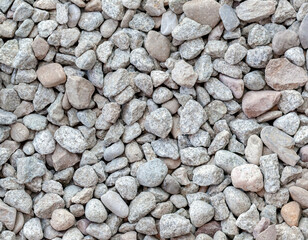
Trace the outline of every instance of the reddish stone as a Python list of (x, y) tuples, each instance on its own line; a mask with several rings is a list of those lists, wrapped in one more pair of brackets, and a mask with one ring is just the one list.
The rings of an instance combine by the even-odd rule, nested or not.
[(216, 221), (212, 221), (210, 222), (209, 222), (205, 224), (199, 228), (198, 229), (196, 233), (196, 237), (199, 234), (203, 233), (208, 235), (212, 237), (213, 237), (216, 232), (221, 230), (222, 229), (220, 223)]

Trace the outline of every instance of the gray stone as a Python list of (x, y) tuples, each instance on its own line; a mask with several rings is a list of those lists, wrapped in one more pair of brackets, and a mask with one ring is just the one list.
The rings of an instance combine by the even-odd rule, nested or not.
[(262, 128), (262, 126), (256, 122), (257, 121), (251, 119), (247, 120), (243, 119), (234, 119), (236, 120), (232, 120), (229, 124), (229, 126), (232, 131), (242, 143), (246, 144), (247, 141), (250, 135), (257, 134), (259, 134)]
[(232, 31), (236, 29), (240, 23), (240, 22), (233, 8), (230, 6), (226, 4), (225, 4), (221, 6), (219, 10), (219, 14), (222, 21), (225, 29), (228, 31)]
[(154, 68), (154, 64), (153, 60), (149, 55), (145, 49), (140, 47), (141, 48), (137, 48), (132, 51), (130, 57), (130, 63), (134, 65), (137, 69), (143, 72), (149, 72), (153, 70)]
[(251, 90), (259, 90), (263, 89), (266, 84), (264, 78), (264, 74), (260, 71), (252, 71), (245, 75), (243, 79), (244, 81), (245, 87)]
[(209, 204), (204, 201), (198, 200), (194, 201), (193, 201), (189, 209), (190, 219), (192, 223), (195, 227), (200, 227), (210, 221), (214, 216), (214, 208)]
[(265, 68), (267, 64), (272, 57), (273, 56), (272, 49), (271, 47), (267, 46), (260, 46), (255, 48), (247, 50), (246, 62), (250, 67), (257, 68), (257, 69), (261, 68)]
[(308, 24), (308, 16), (306, 15), (302, 21), (299, 29), (298, 36), (299, 34), (299, 39), (303, 48), (306, 49), (308, 48), (307, 32), (304, 30), (307, 28)]
[(236, 222), (236, 225), (243, 230), (248, 231), (246, 232), (252, 233), (255, 226), (259, 221), (259, 213), (255, 205), (253, 204), (252, 204), (249, 210), (241, 214), (238, 218)]
[(124, 16), (124, 8), (121, 0), (103, 0), (102, 3), (102, 8), (107, 15), (111, 18), (115, 20), (122, 20)]
[(266, 192), (270, 193), (274, 193), (278, 191), (280, 187), (280, 182), (279, 177), (280, 179), (279, 168), (279, 164), (277, 156), (277, 154), (270, 154), (268, 155), (262, 156), (260, 159), (260, 168), (263, 174), (264, 178), (264, 188)]
[(154, 20), (147, 14), (145, 13), (138, 13), (134, 15), (132, 20), (129, 23), (129, 27), (133, 29), (145, 32), (148, 32), (154, 28), (155, 24)]
[(26, 157), (18, 158), (17, 163), (16, 161), (17, 167), (17, 176), (18, 182), (22, 183), (22, 184), (31, 182), (34, 178), (43, 176), (46, 172), (46, 167), (43, 162), (34, 156), (30, 156), (32, 157)]
[(85, 217), (90, 221), (96, 223), (103, 223), (107, 218), (107, 212), (104, 206), (100, 200), (96, 199), (92, 199), (88, 201), (85, 207)]
[(159, 137), (163, 138), (167, 137), (172, 128), (172, 117), (170, 113), (167, 109), (164, 108), (160, 108), (152, 112), (146, 117), (145, 124), (145, 129), (149, 132), (154, 134)]
[(198, 185), (201, 186), (205, 186), (216, 185), (222, 182), (224, 178), (223, 170), (221, 168), (217, 167), (214, 165), (204, 165), (198, 167), (193, 170), (193, 182)]
[(44, 130), (39, 132), (35, 135), (35, 136), (33, 140), (33, 145), (36, 151), (41, 154), (44, 155), (53, 153), (55, 149), (55, 141), (50, 131), (48, 130)]
[(128, 220), (130, 223), (134, 223), (138, 221), (152, 211), (156, 206), (155, 197), (152, 193), (148, 192), (142, 192), (133, 200), (132, 200), (129, 206), (129, 211)]
[(178, 237), (186, 234), (189, 233), (192, 225), (191, 225), (189, 220), (182, 216), (177, 214), (166, 214), (164, 215), (163, 215), (159, 222), (159, 226), (160, 232), (161, 237), (166, 238)]
[(52, 213), (54, 210), (64, 208), (65, 204), (63, 199), (58, 195), (53, 193), (48, 193), (46, 194), (36, 202), (34, 204), (34, 212), (37, 217), (42, 218), (51, 218), (52, 214)]
[(262, 25), (257, 24), (249, 31), (248, 38), (248, 44), (253, 48), (255, 48), (257, 46), (268, 45), (266, 44), (270, 43), (271, 39), (270, 35), (267, 29), (262, 26)]
[(149, 161), (139, 166), (138, 170), (137, 171), (137, 178), (140, 184), (147, 187), (155, 187), (160, 185), (163, 181), (167, 173), (168, 169), (164, 162), (159, 159), (155, 159), (150, 161)]
[(102, 23), (104, 19), (101, 13), (99, 12), (83, 12), (79, 20), (78, 25), (80, 28), (86, 31), (92, 31), (99, 27)]
[(107, 208), (113, 213), (119, 217), (121, 218), (125, 218), (128, 216), (129, 210), (128, 206), (118, 193), (117, 193), (113, 191), (109, 191), (107, 192), (101, 196), (101, 200), (106, 208)]
[[(247, 53), (247, 49), (239, 43), (235, 43), (231, 45), (230, 45), (225, 53), (224, 58), (227, 63), (232, 64), (237, 64), (245, 57)], [(228, 5), (223, 5), (226, 6)]]
[(82, 187), (91, 187), (96, 185), (98, 181), (98, 177), (95, 171), (92, 166), (86, 165), (85, 166), (78, 168), (75, 172), (73, 178), (75, 184)]
[(272, 40), (272, 44), (273, 52), (278, 55), (280, 55), (284, 54), (286, 50), (291, 49), (289, 48), (297, 47), (300, 43), (297, 33), (291, 30), (287, 30), (283, 31), (280, 31), (275, 34)]
[(5, 125), (10, 125), (16, 122), (17, 118), (18, 117), (14, 114), (10, 112), (5, 111), (1, 109), (0, 110), (0, 124)]
[(158, 157), (163, 157), (170, 158), (176, 160), (179, 158), (179, 151), (177, 143), (177, 141), (172, 139), (166, 138), (168, 139), (159, 139), (151, 142), (151, 145), (156, 155), (160, 156)]
[(216, 165), (224, 170), (226, 173), (231, 174), (232, 169), (236, 167), (247, 163), (243, 158), (236, 154), (225, 150), (220, 150), (216, 152), (214, 159)]
[(179, 60), (181, 61), (176, 62), (173, 69), (171, 73), (172, 78), (177, 84), (181, 86), (190, 88), (194, 86), (198, 77), (198, 76), (194, 71), (193, 67), (189, 64), (183, 60)]
[(31, 218), (24, 224), (23, 228), (23, 232), (24, 236), (28, 239), (43, 239), (44, 235), (43, 236), (43, 231), (40, 219), (38, 218)]
[(201, 37), (208, 34), (211, 30), (211, 27), (207, 25), (202, 25), (199, 23), (189, 18), (185, 17), (173, 30), (172, 33), (172, 37), (180, 41), (189, 40), (190, 40)]
[(217, 79), (215, 78), (211, 78), (205, 83), (205, 87), (208, 93), (215, 99), (223, 101), (228, 101), (233, 99), (233, 96), (231, 91), (227, 86)]
[(209, 161), (210, 159), (209, 154), (208, 156), (207, 151), (205, 148), (201, 147), (195, 147), (197, 148), (192, 147), (188, 147), (180, 150), (181, 160), (182, 164), (190, 166), (199, 166)]
[(242, 78), (242, 71), (240, 67), (236, 65), (232, 65), (221, 59), (215, 59), (213, 63), (213, 66), (216, 71), (225, 75), (229, 76), (233, 78)]
[(300, 125), (300, 120), (298, 116), (295, 112), (291, 112), (278, 118), (273, 122), (273, 126), (279, 129), (292, 136), (293, 135), (296, 133)]
[(183, 134), (195, 134), (199, 130), (201, 126), (206, 120), (206, 116), (204, 111), (202, 107), (198, 102), (193, 100), (189, 100), (184, 107), (181, 113), (180, 118), (180, 127)]

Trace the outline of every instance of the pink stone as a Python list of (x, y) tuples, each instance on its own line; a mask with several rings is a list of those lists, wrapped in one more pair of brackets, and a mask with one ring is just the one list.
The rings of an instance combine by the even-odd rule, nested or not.
[(232, 78), (228, 76), (221, 74), (219, 76), (219, 80), (225, 84), (232, 92), (234, 96), (234, 97), (238, 99), (242, 97), (244, 90), (244, 81), (241, 79)]
[(245, 94), (242, 100), (242, 107), (243, 111), (248, 118), (252, 118), (257, 117), (266, 112), (276, 105), (279, 101), (281, 94), (280, 92), (266, 90), (264, 91), (250, 91)]
[(205, 224), (199, 228), (198, 229), (196, 233), (196, 237), (199, 234), (203, 234), (203, 233), (208, 235), (212, 237), (214, 236), (216, 232), (221, 230), (221, 226), (219, 222), (215, 221), (210, 221), (212, 222), (209, 222)]
[(265, 78), (266, 82), (269, 86), (275, 90), (289, 90), (296, 89), (305, 85), (308, 80), (308, 76), (306, 70), (291, 63), (291, 62), (284, 58), (277, 58), (279, 59), (274, 59), (270, 60), (266, 67), (265, 72)]
[(268, 218), (262, 217), (258, 224), (255, 227), (253, 231), (253, 234), (254, 238), (258, 238), (257, 237), (260, 233), (266, 229), (267, 229), (270, 224), (270, 220)]
[(76, 224), (77, 228), (81, 231), (82, 234), (87, 235), (86, 229), (91, 222), (89, 220), (85, 219), (81, 219), (79, 220), (78, 220)]
[(256, 240), (272, 240), (277, 238), (277, 234), (276, 230), (275, 225), (272, 225), (267, 228), (267, 229), (262, 232), (257, 236)]
[(257, 192), (263, 189), (263, 176), (260, 169), (257, 165), (251, 164), (244, 164), (234, 168), (231, 173), (231, 177), (232, 183), (234, 187), (243, 189), (245, 191)]

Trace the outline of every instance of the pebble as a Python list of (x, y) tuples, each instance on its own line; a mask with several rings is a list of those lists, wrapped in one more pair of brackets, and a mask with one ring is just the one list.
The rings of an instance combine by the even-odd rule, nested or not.
[(231, 173), (232, 184), (237, 188), (241, 188), (245, 191), (257, 192), (261, 190), (263, 187), (263, 176), (258, 166), (257, 166), (253, 164), (244, 164), (233, 168), (233, 169)]
[(193, 171), (193, 183), (194, 183), (200, 186), (205, 186), (216, 185), (222, 182), (224, 178), (224, 174), (222, 169), (214, 165), (204, 165), (202, 166), (196, 167)]
[(231, 31), (231, 32), (237, 28), (240, 23), (240, 22), (235, 12), (232, 7), (227, 4), (223, 4), (219, 9), (219, 14), (224, 26), (224, 27), (227, 31)]
[(191, 221), (194, 226), (196, 227), (200, 227), (211, 220), (214, 216), (214, 208), (209, 204), (204, 201), (199, 200), (195, 200), (190, 206), (189, 212)]
[(175, 64), (173, 69), (171, 73), (172, 79), (179, 85), (185, 87), (191, 88), (196, 83), (198, 76), (198, 74), (196, 74), (192, 66), (183, 60), (181, 60), (176, 63)]
[(298, 34), (300, 42), (303, 48), (306, 49), (308, 48), (308, 42), (307, 42), (305, 29), (306, 29), (308, 23), (308, 19), (307, 14), (301, 22), (300, 26), (298, 30), (299, 31)]
[(40, 218), (51, 218), (52, 214), (54, 210), (64, 208), (65, 204), (63, 199), (58, 195), (53, 193), (47, 193), (35, 203), (33, 208), (34, 210), (35, 215)]
[(182, 216), (175, 213), (171, 213), (173, 214), (167, 214), (163, 215), (159, 222), (160, 235), (164, 238), (169, 238), (181, 236), (186, 234), (190, 232), (191, 226), (190, 221), (186, 218)]
[(259, 163), (261, 155), (262, 157), (263, 147), (263, 143), (261, 139), (256, 135), (251, 135), (248, 139), (246, 148), (245, 149), (245, 156), (248, 162), (254, 164), (258, 165)]
[(149, 132), (154, 134), (159, 137), (163, 138), (167, 137), (172, 128), (172, 117), (170, 113), (167, 109), (163, 108), (159, 108), (150, 113), (146, 118), (145, 123), (145, 129)]
[(146, 49), (152, 57), (160, 61), (164, 62), (169, 57), (170, 53), (170, 43), (168, 39), (166, 37), (159, 33), (155, 31), (149, 31), (148, 33), (144, 44)]
[(206, 120), (205, 112), (204, 111), (201, 106), (198, 102), (193, 100), (189, 100), (185, 105), (181, 113), (180, 120), (180, 127), (183, 134), (194, 134), (199, 130), (201, 126)]
[(261, 132), (261, 138), (264, 144), (271, 150), (278, 155), (279, 159), (286, 163), (287, 164), (293, 166), (296, 164), (299, 159), (299, 157), (296, 153), (291, 147), (294, 146), (295, 143), (293, 138), (276, 128), (274, 127), (266, 126), (268, 127), (263, 128)]
[(142, 192), (138, 195), (137, 195), (135, 199), (130, 202), (129, 209), (128, 221), (131, 223), (137, 222), (139, 220), (153, 210), (156, 206), (155, 197), (152, 193), (148, 192)]
[(285, 222), (290, 226), (298, 226), (298, 225), (300, 218), (301, 210), (300, 206), (297, 202), (293, 201), (284, 205), (281, 209), (281, 215)]
[(5, 203), (15, 208), (19, 211), (26, 214), (30, 214), (32, 211), (32, 200), (29, 194), (23, 190), (9, 190), (11, 191), (7, 191), (3, 200)]
[(279, 101), (281, 94), (280, 92), (272, 91), (248, 91), (244, 96), (242, 100), (242, 107), (243, 111), (248, 118), (252, 118), (257, 117), (266, 112), (275, 106)]
[[(166, 12), (162, 14), (161, 23), (161, 28), (160, 30), (161, 34), (165, 35), (170, 35), (175, 27), (178, 25), (178, 21), (177, 16), (173, 11), (166, 11)], [(171, 3), (169, 1), (169, 7)]]
[(220, 150), (215, 153), (215, 155), (214, 160), (216, 165), (221, 168), (226, 172), (229, 174), (231, 173), (234, 168), (241, 165), (246, 164), (246, 162), (243, 158), (236, 154), (229, 151), (224, 150)]
[(255, 226), (259, 221), (259, 213), (255, 205), (256, 204), (252, 204), (248, 211), (247, 211), (243, 213), (238, 217), (236, 221), (236, 225), (243, 230), (248, 231), (246, 232), (252, 233)]
[(207, 35), (211, 30), (211, 27), (208, 25), (203, 25), (187, 17), (186, 17), (173, 29), (172, 33), (172, 37), (179, 41), (191, 40), (197, 38)]
[(112, 212), (116, 215), (121, 218), (125, 218), (127, 217), (129, 213), (129, 209), (127, 205), (118, 193), (112, 191), (108, 191), (108, 192), (101, 196), (101, 200), (106, 207)]
[(107, 212), (104, 206), (100, 200), (96, 199), (91, 199), (86, 203), (85, 210), (85, 215), (88, 220), (95, 223), (103, 223), (107, 218)]
[(68, 211), (64, 209), (58, 209), (54, 210), (51, 217), (50, 224), (56, 231), (63, 231), (68, 229), (74, 225), (75, 223), (75, 217)]
[(236, 188), (232, 186), (228, 186), (223, 192), (225, 196), (226, 200), (226, 204), (227, 204), (231, 212), (236, 216), (238, 216), (247, 211), (248, 211), (251, 205), (251, 202), (249, 198), (246, 194), (246, 193), (241, 190)]
[(66, 84), (65, 85), (67, 90), (66, 92), (68, 100), (71, 105), (77, 109), (83, 109), (88, 107), (90, 103), (92, 95), (93, 94), (95, 89), (93, 85), (87, 80), (81, 77), (75, 76), (70, 76), (67, 80)]
[(192, 0), (194, 1), (189, 1), (183, 5), (183, 10), (186, 16), (203, 25), (208, 25), (212, 28), (214, 28), (218, 23), (220, 19), (219, 11), (220, 9), (220, 4), (215, 1), (211, 0), (202, 1), (200, 0)]
[(264, 178), (264, 188), (266, 192), (270, 193), (274, 193), (278, 191), (280, 187), (280, 181), (279, 164), (277, 156), (277, 154), (268, 154), (270, 155), (261, 156), (260, 159), (260, 168)]
[(34, 156), (29, 156), (31, 157), (24, 157), (18, 158), (17, 163), (16, 161), (17, 169), (17, 176), (18, 182), (22, 183), (22, 184), (31, 182), (34, 178), (43, 176), (46, 172), (46, 167), (42, 161)]
[(263, 1), (261, 2), (257, 0), (250, 0), (242, 3), (237, 7), (236, 8), (236, 12), (239, 19), (246, 22), (253, 22), (261, 20), (266, 18), (273, 14), (275, 11), (275, 3), (271, 1)]
[[(272, 59), (274, 60), (270, 60), (265, 70), (265, 79), (267, 84), (275, 90), (292, 90), (304, 85), (308, 80), (307, 76), (303, 69), (293, 64), (287, 60), (285, 59)], [(289, 80), (292, 75), (292, 81)]]
[(300, 187), (295, 186), (291, 186), (289, 189), (290, 194), (293, 200), (300, 204), (301, 207), (303, 208), (307, 208), (308, 204), (307, 200), (306, 200), (308, 195), (308, 191)]
[(23, 233), (26, 238), (31, 239), (43, 239), (44, 235), (43, 236), (43, 231), (41, 223), (39, 218), (32, 218), (24, 224), (23, 229)]
[(86, 165), (82, 167), (81, 167), (75, 171), (73, 178), (74, 181), (76, 185), (83, 187), (91, 187), (96, 185), (98, 180), (98, 177), (95, 171), (92, 166)]
[(278, 55), (280, 55), (284, 54), (287, 50), (291, 48), (296, 47), (300, 44), (299, 39), (297, 33), (291, 30), (287, 30), (283, 31), (280, 31), (275, 34), (273, 38), (272, 43), (273, 52)]

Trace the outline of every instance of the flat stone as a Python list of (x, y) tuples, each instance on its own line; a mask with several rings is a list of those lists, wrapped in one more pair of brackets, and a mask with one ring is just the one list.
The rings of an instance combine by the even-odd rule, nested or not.
[(284, 31), (280, 31), (275, 34), (272, 40), (272, 47), (275, 54), (280, 55), (284, 54), (288, 49), (299, 46), (300, 42), (297, 33), (291, 30), (286, 30)]
[(148, 192), (142, 192), (133, 200), (132, 200), (129, 206), (129, 210), (128, 221), (131, 223), (137, 222), (139, 220), (143, 217), (144, 217), (154, 209), (156, 205), (155, 198), (155, 197), (152, 193)]
[(267, 18), (275, 12), (275, 3), (271, 1), (270, 1), (269, 1), (247, 0), (249, 1), (242, 2), (236, 9), (237, 16), (243, 21), (248, 22), (256, 22), (263, 19)]
[(231, 32), (237, 28), (240, 23), (240, 22), (233, 8), (227, 4), (223, 4), (219, 9), (219, 14), (224, 26), (227, 31), (231, 31)]
[(234, 168), (231, 173), (231, 177), (233, 186), (237, 188), (241, 188), (245, 191), (257, 192), (261, 190), (263, 187), (263, 176), (258, 166), (257, 166), (253, 164), (244, 164)]
[(211, 0), (192, 0), (194, 1), (189, 1), (184, 4), (183, 6), (183, 10), (186, 16), (203, 25), (208, 25), (212, 28), (213, 28), (217, 25), (220, 20), (219, 10), (220, 8), (220, 4), (215, 1)]
[(257, 117), (266, 112), (276, 105), (279, 101), (281, 94), (280, 92), (272, 91), (248, 91), (244, 96), (242, 100), (242, 107), (243, 111), (248, 118), (252, 118)]
[(263, 142), (267, 147), (278, 155), (279, 159), (286, 163), (287, 164), (293, 166), (296, 164), (299, 159), (299, 157), (293, 149), (294, 143), (295, 145), (294, 139), (285, 133), (274, 127), (269, 126), (262, 128), (261, 134), (261, 138)]
[(231, 174), (232, 170), (236, 167), (241, 165), (246, 164), (246, 162), (243, 158), (236, 154), (226, 150), (220, 150), (215, 153), (215, 155), (214, 160), (216, 165), (224, 170), (226, 173)]
[(247, 212), (242, 213), (238, 218), (236, 222), (236, 225), (243, 230), (248, 231), (246, 232), (252, 233), (255, 226), (259, 221), (259, 213), (255, 205), (256, 204), (252, 204), (250, 208)]
[(234, 97), (238, 99), (239, 99), (243, 96), (244, 90), (244, 81), (241, 79), (232, 78), (222, 74), (219, 75), (219, 80), (227, 86), (232, 92)]
[(284, 58), (280, 58), (278, 59), (274, 59), (270, 60), (265, 70), (265, 79), (268, 85), (275, 90), (286, 90), (297, 89), (298, 87), (302, 87), (308, 81), (308, 77), (307, 74), (304, 69), (301, 68), (293, 64), (286, 59)]
[(30, 214), (32, 210), (32, 201), (31, 197), (28, 193), (23, 190), (11, 190), (5, 193), (4, 202), (9, 205), (15, 208), (19, 211), (26, 214)]

